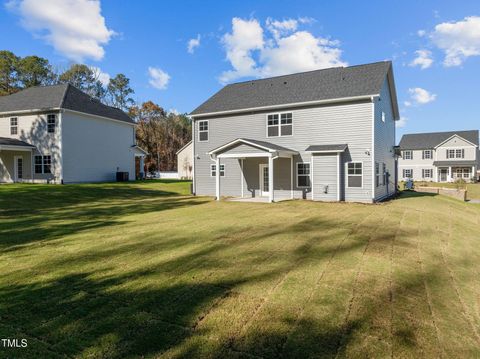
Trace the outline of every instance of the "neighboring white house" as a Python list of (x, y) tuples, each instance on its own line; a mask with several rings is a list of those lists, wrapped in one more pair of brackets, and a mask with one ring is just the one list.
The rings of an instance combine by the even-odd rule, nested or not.
[(179, 179), (187, 179), (191, 180), (193, 175), (193, 145), (192, 141), (190, 141), (176, 153), (177, 157), (177, 170)]
[(452, 182), (458, 179), (462, 179), (468, 182), (475, 178), (478, 169), (479, 153), (479, 130), (472, 130), (470, 131), (457, 131), (430, 133), (408, 134), (403, 136), (400, 142), (399, 147), (401, 151), (401, 157), (398, 161), (399, 173), (400, 178), (404, 180), (408, 179), (437, 182)]
[(142, 163), (145, 152), (136, 146), (135, 137), (135, 123), (129, 116), (119, 109), (104, 105), (71, 85), (63, 84), (51, 86), (32, 87), (11, 95), (0, 97), (0, 182), (32, 182), (47, 181), (55, 183), (91, 182), (112, 181), (116, 180), (116, 172), (127, 172), (130, 180), (135, 179), (135, 157), (140, 157)]
[(390, 61), (362, 65), (325, 69), (231, 84), (224, 87), (191, 113), (193, 120), (194, 162), (193, 189), (196, 194), (207, 195), (239, 197), (271, 202), (284, 199), (302, 198), (321, 201), (375, 202), (393, 195), (396, 191), (395, 121), (399, 120), (399, 114), (392, 65)]

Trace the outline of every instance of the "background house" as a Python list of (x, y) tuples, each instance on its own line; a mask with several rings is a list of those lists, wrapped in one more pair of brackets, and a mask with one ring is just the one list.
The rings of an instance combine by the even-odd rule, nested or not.
[(400, 178), (404, 180), (409, 178), (416, 180), (439, 182), (452, 182), (458, 179), (469, 181), (475, 178), (478, 169), (479, 139), (479, 130), (472, 130), (470, 131), (458, 131), (412, 134), (403, 135), (399, 145), (401, 152), (401, 157), (398, 162), (399, 172)]
[(190, 140), (186, 145), (176, 152), (177, 158), (177, 171), (179, 179), (187, 179), (191, 180), (193, 176), (193, 144)]
[(63, 84), (43, 87), (32, 87), (11, 95), (0, 97), (0, 182), (47, 181), (58, 183), (115, 181), (117, 171), (128, 173), (129, 179), (135, 179), (135, 156), (143, 157), (145, 153), (135, 145), (135, 124), (129, 116), (119, 109), (104, 105), (71, 85)]
[(302, 198), (327, 201), (349, 201), (372, 202), (388, 197), (396, 192), (395, 167), (395, 121), (399, 119), (398, 106), (391, 62), (380, 62), (366, 65), (334, 68), (231, 84), (223, 88), (191, 113), (193, 121), (194, 161), (194, 192), (203, 195), (227, 196), (264, 199), (270, 201), (294, 198)]

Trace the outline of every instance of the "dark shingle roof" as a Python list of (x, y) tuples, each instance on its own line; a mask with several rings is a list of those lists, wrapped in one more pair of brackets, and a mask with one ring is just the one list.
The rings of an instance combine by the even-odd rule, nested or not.
[(457, 131), (441, 132), (429, 133), (409, 134), (403, 135), (399, 145), (400, 149), (409, 149), (413, 150), (418, 149), (432, 149), (441, 143), (453, 136), (457, 135), (479, 146), (479, 130), (471, 130), (469, 131)]
[(30, 147), (34, 147), (34, 146), (26, 142), (16, 139), (10, 138), (0, 137), (0, 146), (2, 145), (9, 146), (13, 146)]
[(105, 105), (89, 96), (72, 85), (66, 84), (38, 87), (32, 87), (11, 95), (0, 97), (0, 113), (17, 112), (35, 110), (48, 110), (56, 108), (62, 108), (105, 117), (129, 123), (134, 123), (132, 119), (125, 113), (119, 109)]
[(391, 61), (386, 61), (356, 66), (332, 68), (262, 79), (231, 84), (224, 87), (192, 112), (192, 115), (270, 106), (352, 97), (379, 94), (386, 76), (391, 67)]
[(309, 152), (342, 152), (346, 150), (348, 146), (347, 144), (331, 144), (327, 145), (311, 145), (304, 151)]

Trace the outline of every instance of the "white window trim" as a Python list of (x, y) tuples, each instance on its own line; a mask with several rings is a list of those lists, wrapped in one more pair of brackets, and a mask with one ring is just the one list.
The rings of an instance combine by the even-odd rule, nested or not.
[[(57, 114), (53, 113), (54, 114), (50, 113), (49, 115), (48, 113), (46, 117), (47, 121), (47, 133), (50, 134), (55, 134), (57, 130), (57, 122), (58, 124), (57, 118)], [(54, 124), (54, 129), (51, 133), (49, 130), (49, 117), (52, 116), (53, 116), (55, 121)]]
[[(413, 160), (413, 151), (411, 150), (404, 150), (402, 156), (404, 161), (405, 160)], [(407, 152), (410, 153), (410, 158), (406, 158), (406, 155), (405, 155)]]
[[(413, 169), (411, 168), (405, 168), (403, 169), (402, 170), (402, 178), (412, 179), (413, 177)], [(408, 177), (404, 175), (406, 171), (411, 171), (411, 175), (412, 176)]]
[[(199, 120), (198, 123), (198, 142), (209, 142), (209, 137), (210, 139), (209, 132), (210, 129), (209, 120)], [(202, 122), (207, 122), (207, 131), (203, 130), (200, 130), (200, 123)], [(204, 132), (207, 132), (208, 138), (207, 140), (201, 140), (200, 138), (200, 134)]]
[[(359, 189), (363, 189), (364, 187), (364, 169), (365, 171), (364, 162), (362, 161), (351, 161), (345, 163), (345, 182), (346, 188)], [(351, 163), (361, 163), (362, 165), (362, 174), (360, 175), (349, 175), (352, 176), (361, 176), (362, 178), (362, 182), (360, 187), (350, 187), (348, 184), (348, 175), (349, 177), (348, 170), (348, 164)]]
[[(286, 111), (282, 112), (279, 112), (267, 113), (265, 117), (265, 124), (266, 138), (271, 138), (288, 137), (292, 137), (294, 134), (294, 115), (293, 111)], [(281, 132), (281, 114), (291, 113), (292, 115), (292, 134), (290, 135), (282, 135)], [(277, 136), (269, 136), (268, 133), (268, 128), (271, 127), (275, 127), (273, 126), (268, 126), (268, 116), (270, 116), (271, 115), (278, 115), (278, 127), (279, 135)]]
[[(432, 179), (433, 177), (433, 169), (429, 168), (423, 168), (422, 171), (422, 178), (424, 179), (429, 178), (427, 179)], [(427, 171), (429, 172), (430, 176), (426, 176)]]
[[(46, 174), (48, 175), (53, 174), (53, 156), (49, 154), (45, 155), (34, 155), (33, 162), (33, 170), (34, 174)], [(50, 157), (50, 172), (48, 173), (45, 172), (44, 167), (45, 169), (44, 157), (48, 157), (46, 156)], [(35, 159), (37, 157), (41, 157), (41, 172), (36, 172), (35, 168), (37, 165)]]
[[(296, 162), (295, 168), (296, 182), (296, 187), (299, 188), (311, 188), (312, 186), (312, 167), (311, 162)], [(298, 176), (299, 178), (298, 169), (298, 165), (301, 164), (308, 164), (309, 166), (309, 174), (308, 176), (310, 181), (310, 186), (300, 186), (298, 183)], [(306, 177), (307, 175), (303, 175), (303, 174), (299, 176), (301, 176)]]
[[(216, 167), (216, 164), (211, 164), (210, 167), (210, 177), (215, 178), (216, 176), (217, 175), (212, 175), (212, 171), (216, 171), (216, 169), (214, 170), (211, 168)], [(220, 168), (223, 167), (223, 170), (224, 175), (222, 176), (221, 173), (222, 171), (220, 171), (220, 177), (224, 177), (226, 177), (225, 164), (220, 164)]]
[[(433, 151), (431, 150), (423, 150), (422, 155), (424, 160), (432, 160), (433, 158)], [(428, 159), (425, 155), (426, 153), (430, 153), (430, 157)]]
[[(18, 126), (19, 128), (18, 124), (19, 122), (18, 117), (10, 117), (9, 125), (10, 129), (10, 136), (18, 136)], [(16, 128), (16, 134), (12, 134), (12, 128), (16, 127), (14, 128)], [(15, 119), (16, 121), (16, 125), (12, 125), (12, 120)]]

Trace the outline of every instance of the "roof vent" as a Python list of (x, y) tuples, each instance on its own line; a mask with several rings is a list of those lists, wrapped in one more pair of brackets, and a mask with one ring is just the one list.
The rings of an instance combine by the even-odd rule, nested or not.
[(288, 82), (284, 81), (284, 85), (288, 84), (286, 83)]

